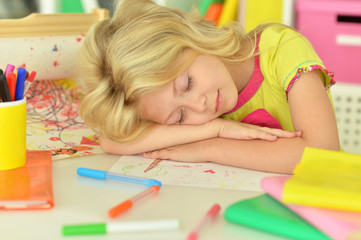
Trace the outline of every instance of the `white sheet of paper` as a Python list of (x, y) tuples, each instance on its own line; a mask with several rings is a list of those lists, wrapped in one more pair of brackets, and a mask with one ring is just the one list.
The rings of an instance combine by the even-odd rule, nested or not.
[(224, 189), (244, 190), (253, 191), (262, 191), (260, 187), (260, 182), (263, 177), (281, 175), (279, 174), (268, 173), (257, 171), (255, 171), (212, 163), (192, 163), (178, 162), (166, 160), (161, 161), (156, 167), (146, 172), (143, 171), (153, 162), (153, 159), (147, 159), (136, 155), (131, 156), (122, 156), (108, 171), (113, 173), (117, 173), (125, 175), (149, 178), (158, 180), (165, 185), (178, 185), (196, 187), (202, 187)]

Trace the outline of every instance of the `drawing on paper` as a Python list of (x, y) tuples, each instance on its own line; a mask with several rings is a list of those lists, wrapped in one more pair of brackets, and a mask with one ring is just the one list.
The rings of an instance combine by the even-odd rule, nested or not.
[(279, 174), (267, 173), (256, 171), (221, 165), (213, 163), (183, 163), (166, 160), (162, 160), (152, 169), (146, 172), (143, 171), (151, 164), (153, 160), (144, 158), (140, 156), (123, 156), (107, 171), (133, 176), (151, 178), (161, 181), (162, 184), (216, 188), (223, 189), (245, 190), (256, 191), (262, 191), (260, 187), (260, 182), (263, 177), (270, 176), (274, 176)]
[(82, 87), (76, 83), (73, 79), (64, 79), (60, 80), (54, 80), (34, 81), (26, 95), (27, 99), (27, 149), (34, 150), (44, 149), (53, 151), (53, 160), (61, 159), (71, 157), (89, 155), (102, 152), (99, 144), (98, 135), (87, 127), (80, 116), (78, 110), (80, 101), (84, 91)]

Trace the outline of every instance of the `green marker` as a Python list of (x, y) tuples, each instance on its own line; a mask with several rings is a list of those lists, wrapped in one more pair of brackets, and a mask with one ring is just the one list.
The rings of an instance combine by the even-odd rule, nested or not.
[(198, 9), (201, 15), (204, 16), (205, 16), (207, 12), (210, 5), (214, 3), (223, 2), (223, 0), (201, 0), (198, 5)]
[(154, 231), (169, 230), (173, 230), (178, 229), (180, 224), (178, 219), (165, 219), (163, 220), (157, 220), (137, 221), (117, 222), (103, 223), (87, 224), (73, 225), (69, 225), (63, 226), (62, 231), (63, 235), (67, 236), (71, 235), (96, 234), (123, 233), (128, 232), (141, 232)]

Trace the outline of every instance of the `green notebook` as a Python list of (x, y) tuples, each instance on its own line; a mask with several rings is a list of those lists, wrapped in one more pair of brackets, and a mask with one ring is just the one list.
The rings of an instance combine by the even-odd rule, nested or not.
[(291, 238), (303, 240), (305, 239), (322, 240), (330, 240), (330, 238), (324, 234), (277, 201), (267, 194), (264, 194), (257, 197), (240, 201), (233, 204), (226, 208), (225, 215), (224, 214), (225, 219), (231, 222), (243, 225), (265, 231)]

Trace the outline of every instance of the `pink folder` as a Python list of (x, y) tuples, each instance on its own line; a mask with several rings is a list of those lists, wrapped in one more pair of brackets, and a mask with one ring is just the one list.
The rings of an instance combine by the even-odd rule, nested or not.
[[(361, 213), (356, 212), (346, 211), (331, 209), (320, 208), (283, 203), (287, 207), (309, 222), (311, 224), (327, 235), (334, 239), (349, 239), (347, 240), (356, 239), (361, 239)], [(266, 177), (262, 179), (261, 184), (261, 188), (271, 196), (282, 203), (282, 198), (283, 189), (285, 182), (291, 177), (287, 176), (275, 176), (273, 177)]]

